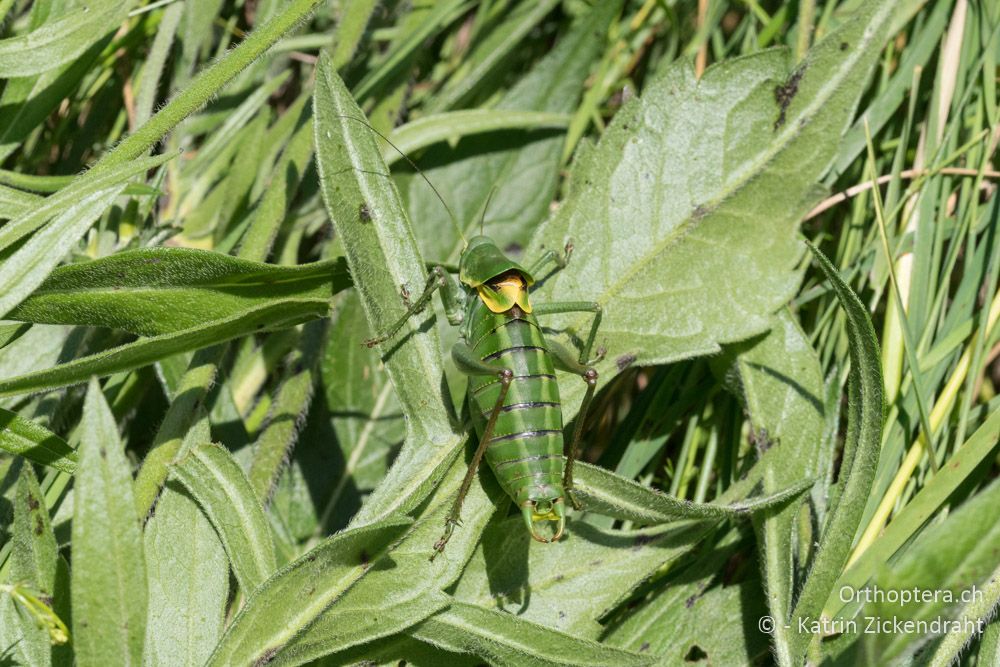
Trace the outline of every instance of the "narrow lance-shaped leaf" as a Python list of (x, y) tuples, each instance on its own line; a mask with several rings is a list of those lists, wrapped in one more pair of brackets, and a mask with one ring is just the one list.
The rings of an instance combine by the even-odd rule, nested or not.
[[(13, 643), (11, 654), (26, 664), (48, 664), (51, 658), (51, 645), (68, 641), (67, 627), (52, 609), (56, 577), (57, 545), (42, 493), (31, 465), (22, 462), (14, 502), (13, 543), (9, 581), (13, 584), (9, 599), (0, 599), (0, 648)], [(8, 598), (5, 591), (0, 596)]]
[(116, 29), (125, 18), (132, 3), (118, 0), (97, 0), (85, 6), (79, 6), (73, 11), (26, 34), (0, 40), (0, 78), (7, 79), (38, 74), (57, 67), (72, 60), (83, 52), (95, 41), (106, 33)]
[(524, 667), (570, 665), (577, 666), (592, 665), (596, 666), (615, 665), (623, 667), (653, 664), (655, 656), (644, 656), (558, 632), (547, 626), (520, 619), (514, 615), (458, 602), (454, 602), (449, 608), (425, 621), (411, 631), (413, 636), (439, 647), (454, 651), (473, 653), (494, 664)]
[[(849, 381), (848, 433), (845, 448), (853, 450), (850, 466), (840, 471), (842, 490), (836, 505), (830, 509), (817, 552), (789, 621), (796, 627), (798, 618), (818, 618), (847, 559), (873, 480), (878, 460), (883, 418), (883, 390), (878, 342), (865, 307), (842, 279), (827, 258), (811, 244), (810, 249), (831, 284), (846, 315), (851, 363)], [(811, 635), (795, 633), (788, 637), (793, 660), (797, 661), (805, 652)]]
[[(294, 638), (275, 658), (275, 664), (284, 665), (300, 664), (331, 654), (337, 659), (345, 649), (402, 631), (440, 610), (448, 604), (448, 598), (442, 592), (455, 582), (479, 540), (481, 532), (496, 510), (496, 502), (504, 508), (503, 493), (496, 484), (478, 477), (474, 480), (463, 505), (461, 526), (457, 527), (444, 552), (430, 562), (433, 546), (442, 533), (446, 518), (467, 468), (465, 460), (461, 457), (453, 463), (427, 503), (427, 507), (407, 534), (393, 547), (373, 561), (370, 569), (363, 578), (304, 631)], [(368, 613), (378, 608), (379, 614)]]
[(409, 524), (407, 520), (392, 519), (348, 530), (333, 536), (275, 574), (256, 590), (233, 620), (208, 662), (207, 666), (225, 666), (239, 664), (263, 664), (270, 661), (291, 640), (300, 633), (362, 577), (371, 565), (371, 560), (380, 556), (385, 549), (396, 540)]
[(325, 300), (351, 283), (342, 259), (290, 267), (247, 261), (220, 253), (182, 248), (149, 248), (122, 252), (89, 262), (73, 264), (56, 269), (29, 297), (8, 314), (9, 319), (40, 323), (91, 325), (121, 329), (144, 336), (153, 336), (188, 329), (207, 322), (227, 318), (251, 308), (293, 299)]
[(77, 453), (64, 440), (47, 429), (32, 421), (21, 417), (15, 413), (0, 408), (0, 449), (9, 453), (22, 456), (31, 461), (71, 474), (75, 472), (77, 465)]
[(246, 335), (285, 328), (324, 316), (328, 313), (329, 304), (327, 299), (294, 299), (245, 310), (230, 318), (214, 321), (188, 329), (144, 339), (81, 358), (47, 369), (0, 381), (0, 395), (19, 394), (81, 383), (92, 375), (104, 376), (149, 365), (158, 360), (179, 353), (203, 348)]
[(73, 638), (76, 661), (81, 667), (111, 665), (139, 665), (142, 660), (146, 619), (147, 594), (146, 569), (140, 528), (135, 514), (131, 475), (118, 434), (116, 423), (96, 380), (91, 380), (84, 406), (81, 428), (80, 467), (75, 479), (72, 530), (72, 594)]
[(149, 608), (145, 642), (145, 665), (177, 664), (182, 665), (204, 665), (222, 634), (230, 585), (228, 561), (218, 535), (195, 501), (180, 486), (167, 485), (158, 500), (155, 512), (146, 525), (143, 535), (148, 574)]
[(192, 448), (179, 462), (171, 467), (171, 472), (190, 492), (200, 505), (220, 536), (241, 588), (248, 596), (277, 569), (271, 532), (260, 501), (239, 465), (228, 451), (218, 445), (202, 444)]
[(749, 497), (730, 504), (698, 503), (678, 499), (637, 483), (600, 467), (578, 462), (575, 468), (574, 490), (588, 511), (634, 522), (645, 525), (652, 525), (681, 520), (712, 520), (744, 517), (785, 504), (801, 494), (812, 486), (814, 479), (799, 480), (763, 496)]
[[(418, 294), (426, 283), (426, 272), (398, 196), (370, 129), (355, 121), (364, 116), (331, 66), (327, 53), (321, 54), (314, 103), (316, 153), (324, 202), (345, 249), (349, 265), (372, 330), (382, 333), (407, 310), (400, 293), (401, 287)], [(394, 465), (354, 520), (356, 524), (372, 521), (400, 508), (407, 508), (426, 495), (443, 468), (457, 452), (462, 439), (452, 431), (450, 410), (451, 399), (443, 385), (443, 366), (436, 331), (427, 329), (433, 316), (429, 310), (412, 318), (411, 326), (403, 328), (397, 338), (383, 345), (385, 365), (407, 417), (407, 440)]]
[[(720, 344), (745, 339), (768, 328), (771, 315), (793, 295), (798, 284), (797, 266), (802, 252), (797, 236), (798, 223), (820, 195), (816, 185), (834, 159), (838, 137), (846, 130), (879, 54), (896, 2), (869, 3), (817, 45), (794, 70), (786, 50), (776, 49), (718, 63), (698, 78), (688, 61), (679, 60), (647, 85), (641, 96), (621, 108), (596, 147), (580, 150), (573, 167), (570, 194), (558, 213), (540, 228), (528, 249), (529, 258), (572, 241), (576, 248), (569, 267), (543, 283), (533, 300), (597, 301), (605, 310), (598, 342), (606, 340), (607, 358), (597, 365), (604, 383), (617, 373), (616, 360), (627, 358), (641, 364), (661, 363), (716, 352)], [(544, 323), (582, 337), (590, 323), (590, 313), (555, 315)], [(571, 414), (583, 396), (583, 383), (570, 383), (563, 392), (564, 409)]]

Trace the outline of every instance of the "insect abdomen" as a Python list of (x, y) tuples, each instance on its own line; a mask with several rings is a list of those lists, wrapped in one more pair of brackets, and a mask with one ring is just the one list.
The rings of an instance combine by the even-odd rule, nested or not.
[[(477, 309), (473, 316), (470, 344), (478, 357), (486, 362), (511, 369), (514, 375), (485, 454), (486, 459), (506, 492), (516, 499), (517, 491), (527, 486), (551, 486), (560, 488), (564, 465), (561, 409), (554, 368), (541, 331), (534, 316), (516, 308), (504, 313), (492, 314), (484, 308)], [(500, 391), (499, 379), (489, 376), (470, 377), (469, 396), (477, 433), (480, 437)]]

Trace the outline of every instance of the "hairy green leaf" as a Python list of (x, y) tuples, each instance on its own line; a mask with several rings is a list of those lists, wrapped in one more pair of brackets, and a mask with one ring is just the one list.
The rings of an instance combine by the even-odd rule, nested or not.
[(420, 624), (411, 633), (419, 639), (448, 650), (475, 654), (496, 665), (539, 666), (574, 665), (615, 665), (624, 667), (631, 665), (649, 665), (654, 661), (652, 657), (640, 655), (574, 637), (551, 629), (548, 624), (539, 624), (523, 620), (514, 615), (462, 603), (454, 602), (449, 608)]
[(163, 665), (167, 664), (199, 666), (204, 664), (223, 632), (226, 605), (229, 595), (229, 571), (227, 559), (219, 537), (196, 503), (181, 490), (168, 485), (158, 499), (155, 513), (146, 525), (143, 535), (148, 578), (149, 608), (146, 631), (144, 660), (146, 665)]
[(7, 410), (0, 408), (0, 449), (9, 453), (22, 456), (31, 461), (71, 474), (75, 473), (77, 466), (77, 452), (61, 438), (42, 426)]
[[(836, 155), (836, 138), (846, 130), (883, 43), (895, 2), (870, 3), (811, 50), (805, 61), (793, 69), (787, 51), (776, 49), (718, 63), (697, 78), (688, 60), (679, 60), (646, 86), (641, 97), (623, 106), (596, 147), (576, 155), (569, 197), (556, 215), (535, 234), (528, 256), (572, 242), (576, 249), (569, 268), (552, 276), (538, 291), (535, 300), (595, 301), (605, 309), (599, 340), (606, 341), (608, 356), (598, 367), (605, 382), (615, 375), (617, 359), (628, 358), (640, 364), (660, 363), (717, 352), (720, 344), (744, 339), (768, 328), (771, 314), (789, 299), (797, 288), (801, 247), (797, 238), (797, 224), (818, 198), (816, 186)], [(589, 314), (567, 314), (546, 319), (545, 324), (581, 337), (589, 324)], [(562, 394), (571, 412), (583, 396), (583, 383), (571, 383)]]
[(813, 479), (800, 479), (779, 490), (774, 490), (768, 495), (748, 498), (731, 504), (699, 503), (678, 499), (632, 481), (605, 469), (579, 462), (574, 469), (574, 490), (588, 511), (649, 525), (681, 520), (713, 520), (727, 518), (747, 517), (755, 513), (783, 505), (809, 489), (814, 483)]
[[(407, 311), (400, 294), (400, 285), (418, 294), (426, 281), (426, 273), (395, 188), (370, 130), (349, 119), (364, 117), (324, 53), (320, 60), (314, 106), (316, 151), (324, 202), (346, 250), (347, 260), (369, 322), (375, 331), (384, 331)], [(408, 508), (427, 495), (434, 478), (455, 455), (462, 440), (452, 429), (451, 400), (443, 386), (442, 360), (436, 331), (427, 328), (433, 315), (426, 313), (413, 318), (413, 330), (404, 329), (397, 338), (383, 345), (385, 366), (407, 418), (407, 440), (394, 465), (354, 520), (356, 525), (376, 520), (402, 508)]]
[(125, 17), (132, 3), (118, 0), (95, 0), (26, 34), (0, 40), (0, 78), (6, 79), (38, 74), (57, 67), (71, 61), (82, 53), (98, 39), (108, 32), (115, 30)]
[(72, 593), (73, 637), (76, 661), (80, 666), (139, 665), (142, 659), (147, 611), (146, 567), (140, 527), (135, 515), (131, 473), (118, 434), (117, 426), (97, 381), (92, 379), (88, 388), (83, 417), (79, 469), (75, 478), (72, 532)]
[(95, 261), (68, 265), (57, 269), (24, 301), (7, 315), (11, 319), (40, 323), (83, 324), (121, 329), (144, 336), (156, 336), (192, 328), (204, 323), (236, 316), (248, 310), (289, 300), (311, 300), (322, 303), (351, 283), (345, 266), (341, 259), (291, 267), (284, 267), (248, 261), (219, 253), (184, 248), (150, 248), (119, 253)]
[(241, 589), (248, 595), (276, 571), (277, 567), (272, 536), (261, 504), (242, 469), (227, 450), (217, 445), (201, 444), (194, 447), (178, 462), (171, 466), (171, 474), (181, 482), (198, 502), (219, 535)]
[[(824, 382), (819, 360), (792, 314), (787, 309), (775, 314), (771, 331), (761, 340), (731, 347), (722, 358), (738, 385), (734, 388), (747, 408), (756, 440), (778, 451), (778, 458), (770, 457), (764, 479), (765, 492), (774, 492), (805, 479), (815, 479), (820, 475), (819, 456), (825, 427), (823, 406)], [(795, 589), (794, 564), (796, 529), (801, 504), (793, 502), (766, 511), (755, 517), (770, 612), (775, 619), (788, 619)], [(776, 656), (780, 665), (794, 664), (788, 648), (785, 626), (783, 622), (774, 624), (773, 633)]]
[(306, 628), (328, 607), (338, 599), (368, 571), (372, 559), (377, 557), (396, 540), (409, 524), (409, 520), (392, 519), (345, 531), (331, 537), (276, 573), (254, 592), (234, 619), (206, 665), (265, 664), (280, 652), (285, 645)]
[[(811, 244), (810, 249), (833, 288), (846, 315), (851, 363), (848, 391), (848, 430), (846, 438), (845, 459), (840, 474), (841, 491), (836, 505), (831, 508), (815, 557), (790, 619), (795, 628), (799, 618), (817, 619), (846, 561), (864, 509), (864, 503), (871, 489), (879, 455), (884, 405), (879, 347), (867, 310), (842, 279), (828, 259)], [(793, 632), (788, 639), (792, 658), (797, 663), (806, 649), (810, 634)]]
[(178, 353), (204, 348), (222, 342), (250, 334), (287, 328), (326, 315), (328, 311), (328, 301), (324, 299), (289, 299), (277, 303), (244, 310), (229, 318), (213, 321), (184, 330), (144, 339), (81, 358), (47, 369), (11, 378), (0, 380), (0, 395), (5, 395), (39, 391), (81, 383), (92, 375), (103, 376), (144, 366)]

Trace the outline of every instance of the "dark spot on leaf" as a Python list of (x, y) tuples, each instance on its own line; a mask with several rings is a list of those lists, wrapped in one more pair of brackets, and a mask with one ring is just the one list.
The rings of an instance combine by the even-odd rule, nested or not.
[(315, 593), (315, 587), (312, 587), (305, 591), (305, 596), (308, 597)]
[(36, 516), (35, 526), (34, 531), (35, 535), (40, 536), (44, 533), (44, 522), (40, 516)]
[(643, 642), (639, 649), (639, 652), (645, 652), (649, 650), (650, 646), (649, 642)]
[(372, 218), (371, 211), (366, 202), (362, 202), (359, 206), (359, 220), (363, 223), (367, 223), (371, 222)]
[(648, 544), (652, 541), (652, 537), (645, 535), (638, 535), (634, 540), (634, 547), (638, 549)]
[(507, 254), (517, 254), (521, 253), (523, 249), (521, 245), (513, 242), (504, 247), (504, 252)]
[(253, 663), (254, 667), (260, 667), (271, 662), (280, 650), (280, 647), (275, 647), (267, 650)]
[(636, 361), (637, 357), (635, 354), (627, 353), (620, 356), (616, 359), (616, 364), (619, 371), (623, 371)]
[(564, 580), (565, 579), (565, 575), (561, 574), (557, 574), (553, 581), (559, 582)]
[(562, 620), (566, 618), (566, 616), (565, 612), (561, 611), (559, 611), (558, 614), (559, 619)]
[(597, 567), (601, 565), (603, 561), (600, 559), (598, 559), (593, 561), (589, 564), (593, 567)]
[(360, 554), (360, 563), (364, 566), (368, 566), (370, 562), (370, 558), (366, 551), (362, 550)]
[(840, 46), (840, 50), (842, 51), (846, 51), (849, 47), (849, 43), (845, 42), (841, 42)]
[(310, 562), (314, 562), (317, 558), (318, 557), (314, 554), (309, 554), (311, 555), (307, 556), (307, 561)]
[(30, 511), (34, 511), (40, 506), (39, 502), (33, 495), (29, 494), (27, 500), (27, 504)]
[(695, 644), (690, 649), (684, 657), (684, 662), (699, 662), (707, 659), (708, 655), (701, 647)]
[(805, 66), (801, 66), (793, 72), (787, 82), (783, 85), (776, 87), (774, 93), (776, 101), (779, 107), (779, 116), (774, 125), (775, 130), (779, 129), (785, 122), (787, 109), (798, 91), (799, 84), (805, 70)]
[(103, 446), (99, 449), (99, 453), (102, 459), (106, 459), (106, 450)]
[(685, 600), (685, 607), (689, 609), (693, 607), (698, 598), (698, 594), (693, 594)]
[(697, 205), (691, 214), (692, 221), (697, 221), (705, 217), (709, 213), (709, 208), (703, 205)]

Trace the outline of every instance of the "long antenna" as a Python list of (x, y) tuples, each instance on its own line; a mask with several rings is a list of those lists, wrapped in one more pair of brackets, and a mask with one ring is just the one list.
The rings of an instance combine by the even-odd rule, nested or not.
[(458, 223), (455, 215), (439, 192), (432, 183), (410, 157), (400, 149), (384, 134), (374, 127), (364, 119), (349, 115), (341, 114), (336, 114), (335, 117), (352, 120), (357, 122), (365, 126), (377, 135), (395, 150), (420, 176), (424, 180), (440, 201), (446, 210), (453, 225), (458, 232), (463, 242), (468, 246), (468, 241), (464, 235), (462, 228)]
[(493, 195), (497, 191), (497, 187), (494, 183), (490, 190), (483, 206), (483, 210), (481, 215), (480, 228), (480, 235), (484, 235), (485, 217), (491, 200)]

